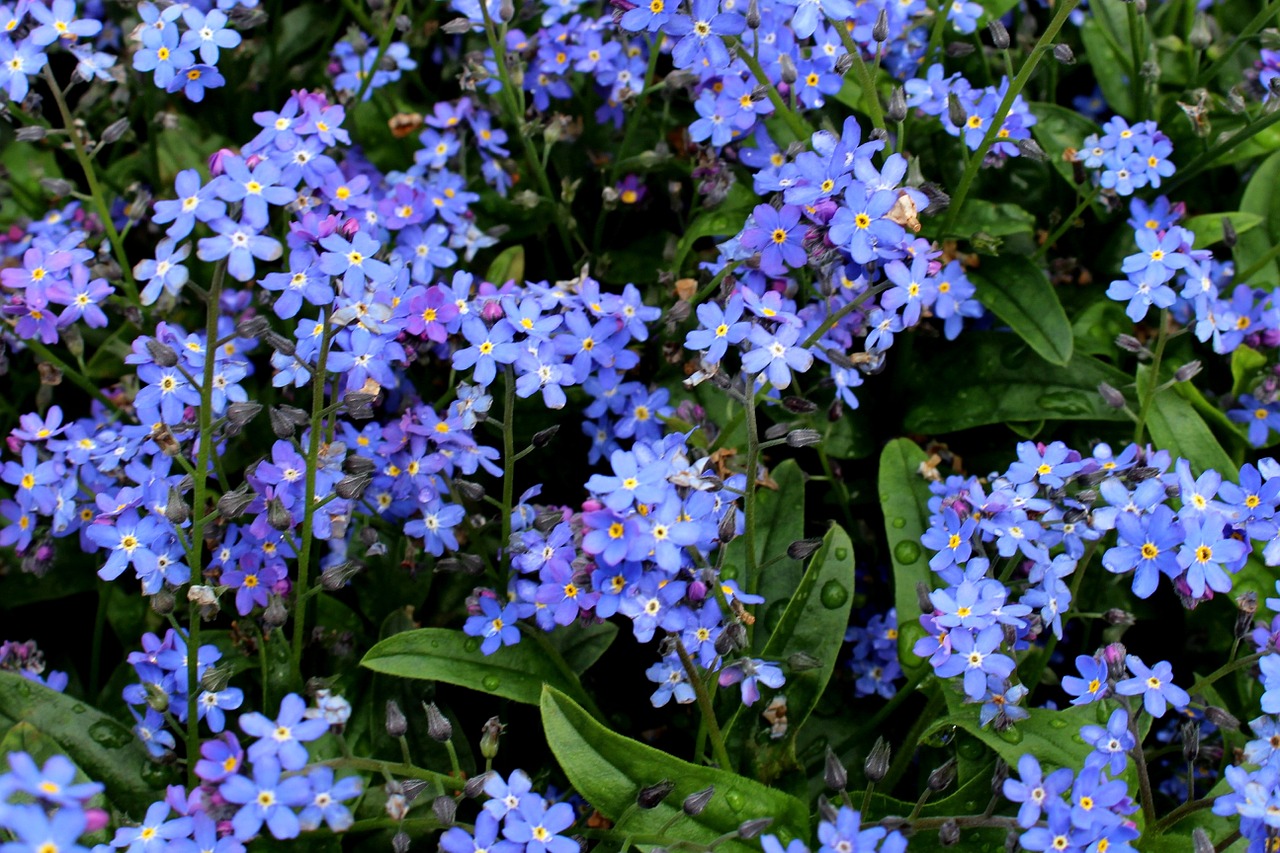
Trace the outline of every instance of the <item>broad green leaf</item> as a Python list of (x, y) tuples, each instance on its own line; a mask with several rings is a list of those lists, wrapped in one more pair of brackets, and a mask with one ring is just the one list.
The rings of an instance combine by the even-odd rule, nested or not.
[(524, 281), (525, 257), (523, 245), (514, 245), (504, 250), (491, 262), (485, 275), (485, 281), (500, 285), (513, 280), (519, 284)]
[(127, 726), (76, 699), (9, 672), (0, 672), (0, 716), (14, 721), (30, 723), (43, 737), (51, 741), (93, 780), (104, 783), (108, 800), (135, 818), (141, 818), (149, 804), (161, 796), (169, 773), (150, 762), (143, 746)]
[(569, 625), (559, 627), (548, 635), (548, 640), (558, 649), (568, 665), (574, 672), (581, 674), (594, 665), (616, 639), (618, 632), (617, 626), (607, 620), (589, 625), (584, 625), (580, 622), (575, 622)]
[[(803, 574), (803, 567), (785, 554), (791, 542), (804, 538), (805, 477), (794, 460), (786, 460), (773, 470), (771, 475), (778, 489), (758, 488), (756, 502), (756, 563), (758, 567), (774, 561), (754, 579), (746, 578), (746, 536), (738, 536), (728, 544), (724, 560), (725, 576), (745, 583), (744, 589), (766, 597), (762, 610), (766, 627), (781, 615)], [(768, 637), (768, 630), (761, 630), (759, 626), (753, 633), (753, 646), (757, 651), (763, 648)]]
[(865, 458), (873, 454), (878, 443), (873, 435), (869, 419), (861, 410), (851, 411), (846, 408), (842, 417), (833, 422), (828, 420), (824, 412), (819, 412), (810, 416), (810, 425), (822, 434), (821, 448), (830, 457), (838, 459), (856, 459)]
[(1046, 153), (1052, 166), (1071, 186), (1076, 187), (1072, 164), (1063, 158), (1067, 149), (1076, 150), (1081, 148), (1086, 137), (1101, 130), (1096, 124), (1075, 111), (1052, 103), (1034, 102), (1028, 106), (1037, 119), (1037, 123), (1030, 128), (1034, 138)]
[(1133, 325), (1125, 314), (1122, 306), (1113, 300), (1105, 299), (1093, 303), (1083, 310), (1074, 313), (1072, 326), (1073, 330), (1074, 350), (1077, 355), (1100, 355), (1113, 356), (1116, 352), (1115, 338), (1122, 333), (1131, 333)]
[(487, 657), (480, 650), (480, 640), (457, 630), (438, 628), (423, 628), (393, 634), (374, 645), (361, 661), (361, 665), (376, 672), (405, 678), (441, 681), (528, 704), (538, 704), (544, 682), (584, 701), (581, 686), (575, 677), (560, 670), (535, 640), (525, 636), (517, 645), (501, 647)]
[(704, 211), (695, 217), (677, 245), (671, 269), (679, 274), (683, 269), (684, 262), (697, 240), (706, 237), (726, 237), (736, 234), (744, 227), (757, 199), (750, 190), (734, 185), (724, 202), (714, 210)]
[(1124, 412), (1105, 406), (1096, 389), (1102, 381), (1121, 389), (1132, 382), (1131, 376), (1091, 357), (1075, 355), (1066, 367), (1055, 366), (1038, 357), (1025, 343), (1006, 333), (966, 333), (962, 358), (951, 350), (928, 359), (909, 356), (901, 359), (897, 374), (904, 399), (910, 401), (904, 423), (906, 431), (927, 434), (946, 433), (1005, 421), (1075, 420), (1128, 421)]
[(1091, 5), (1090, 13), (1080, 29), (1084, 50), (1084, 58), (1089, 64), (1108, 104), (1118, 114), (1127, 115), (1132, 113), (1132, 92), (1130, 80), (1131, 62), (1129, 55), (1130, 44), (1127, 15), (1121, 0), (1099, 0)]
[(1015, 254), (984, 259), (981, 267), (969, 276), (977, 289), (976, 298), (1032, 347), (1043, 358), (1054, 365), (1065, 366), (1070, 362), (1074, 346), (1071, 326), (1054, 289), (1046, 274), (1030, 259)]
[[(1274, 190), (1280, 183), (1280, 151), (1270, 156), (1259, 166), (1250, 179), (1241, 198), (1240, 211), (1261, 216), (1265, 222), (1265, 227), (1256, 228), (1241, 236), (1235, 250), (1235, 258), (1238, 271), (1248, 267), (1280, 241), (1280, 194)], [(1274, 285), (1280, 283), (1277, 262), (1273, 261), (1266, 264), (1260, 272), (1248, 283), (1255, 286), (1266, 284)]]
[[(960, 705), (949, 714), (931, 725), (926, 735), (953, 727), (962, 729), (992, 749), (1012, 767), (1016, 768), (1018, 760), (1023, 754), (1033, 754), (1044, 764), (1059, 767), (1068, 767), (1078, 772), (1093, 748), (1084, 742), (1077, 743), (1073, 737), (1085, 724), (1106, 725), (1109, 711), (1105, 703), (1077, 706), (1061, 710), (1034, 708), (1028, 709), (1029, 717), (1016, 723), (1004, 732), (996, 733), (991, 725), (984, 728), (979, 723), (980, 706), (976, 703)], [(949, 690), (953, 686), (944, 684), (942, 689)]]
[[(619, 734), (598, 722), (561, 691), (548, 686), (542, 693), (540, 706), (545, 739), (572, 785), (601, 814), (617, 823), (617, 829), (635, 834), (664, 832), (667, 838), (704, 846), (737, 828), (744, 820), (762, 817), (774, 818), (769, 830), (786, 844), (792, 838), (808, 839), (808, 809), (799, 799), (728, 771), (694, 765)], [(664, 780), (675, 782), (676, 788), (654, 809), (633, 808), (640, 789)], [(696, 816), (683, 816), (680, 804), (688, 795), (714, 785), (714, 793), (706, 808)], [(730, 839), (719, 844), (717, 849), (739, 853), (758, 853), (758, 843)]]
[(1174, 386), (1174, 390), (1181, 396), (1190, 402), (1192, 406), (1214, 433), (1221, 440), (1236, 466), (1243, 463), (1243, 450), (1248, 447), (1247, 432), (1242, 425), (1230, 420), (1219, 406), (1209, 401), (1192, 382), (1184, 382)]
[(983, 16), (981, 20), (984, 22), (1001, 18), (1018, 4), (1018, 0), (982, 0), (979, 4), (983, 9)]
[[(763, 648), (761, 656), (765, 661), (777, 661), (784, 665), (795, 654), (804, 653), (816, 659), (817, 665), (798, 672), (788, 671), (786, 684), (780, 691), (786, 695), (789, 732), (794, 737), (817, 703), (830, 678), (843, 643), (854, 595), (855, 572), (852, 542), (839, 525), (832, 525), (810, 563)], [(754, 717), (754, 711), (740, 707), (724, 728), (726, 739), (742, 716)], [(757, 630), (757, 638), (765, 632)]]
[(1255, 350), (1242, 344), (1231, 354), (1231, 370), (1233, 381), (1231, 394), (1236, 397), (1248, 390), (1248, 386), (1256, 377), (1257, 372), (1267, 364), (1267, 357)]
[(910, 439), (900, 438), (887, 443), (880, 456), (878, 486), (894, 579), (894, 599), (899, 621), (898, 656), (901, 667), (910, 675), (928, 663), (915, 655), (912, 648), (923, 631), (912, 615), (919, 612), (916, 593), (917, 584), (921, 582), (933, 589), (933, 575), (919, 539), (928, 527), (927, 501), (931, 494), (921, 472), (921, 465), (927, 461), (927, 455)]
[[(1187, 458), (1197, 471), (1215, 470), (1234, 482), (1238, 475), (1236, 467), (1211, 430), (1189, 401), (1172, 388), (1156, 393), (1147, 416), (1147, 425), (1153, 445), (1168, 450), (1173, 456)], [(1139, 387), (1148, 387), (1145, 383), (1150, 381), (1150, 371), (1139, 370)]]
[(1223, 219), (1228, 219), (1238, 235), (1246, 233), (1263, 223), (1263, 217), (1255, 213), (1242, 211), (1235, 211), (1215, 214), (1205, 214), (1188, 219), (1183, 226), (1195, 234), (1194, 249), (1206, 248), (1221, 242), (1224, 238), (1222, 224)]
[(984, 232), (993, 237), (1007, 237), (1019, 234), (1031, 234), (1035, 227), (1035, 216), (1017, 205), (1009, 203), (995, 203), (975, 198), (966, 199), (957, 218), (954, 232), (942, 236), (967, 238), (979, 232)]

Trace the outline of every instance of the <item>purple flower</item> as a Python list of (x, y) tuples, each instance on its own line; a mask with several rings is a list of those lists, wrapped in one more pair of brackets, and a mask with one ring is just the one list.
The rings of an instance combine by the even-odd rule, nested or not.
[(772, 688), (780, 688), (785, 682), (785, 678), (780, 668), (774, 664), (756, 659), (740, 658), (722, 669), (717, 682), (723, 687), (740, 682), (741, 699), (745, 705), (750, 706), (759, 698), (758, 682)]
[(315, 740), (328, 731), (328, 723), (321, 718), (303, 719), (306, 709), (306, 702), (298, 694), (290, 693), (281, 701), (279, 717), (274, 721), (257, 712), (242, 715), (239, 721), (241, 729), (246, 733), (259, 739), (249, 747), (248, 754), (250, 761), (257, 765), (264, 759), (275, 758), (285, 770), (299, 770), (308, 762), (308, 753), (303, 743)]
[(812, 366), (813, 355), (807, 348), (797, 344), (801, 332), (800, 328), (790, 325), (783, 325), (772, 335), (763, 326), (752, 326), (749, 337), (754, 347), (742, 357), (742, 366), (745, 371), (754, 374), (765, 374), (772, 385), (779, 390), (789, 387), (791, 380), (791, 369), (803, 374)]
[(801, 208), (797, 205), (785, 205), (778, 211), (770, 205), (762, 203), (755, 208), (752, 215), (754, 226), (745, 230), (741, 236), (740, 243), (744, 248), (761, 252), (760, 269), (768, 275), (781, 276), (787, 273), (789, 267), (795, 268), (804, 266), (807, 256), (802, 244), (804, 231), (799, 223)]
[(1151, 716), (1159, 718), (1163, 716), (1166, 710), (1166, 703), (1173, 705), (1179, 711), (1189, 703), (1190, 698), (1187, 692), (1172, 683), (1172, 665), (1166, 661), (1161, 661), (1149, 668), (1136, 656), (1129, 653), (1126, 657), (1126, 665), (1134, 677), (1119, 682), (1116, 686), (1116, 694), (1127, 696), (1142, 694), (1144, 707)]

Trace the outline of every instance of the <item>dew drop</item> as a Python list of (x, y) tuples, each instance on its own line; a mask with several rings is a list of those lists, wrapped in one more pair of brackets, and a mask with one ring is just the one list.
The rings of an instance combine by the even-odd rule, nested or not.
[(1067, 722), (1060, 718), (1055, 717), (1049, 721), (1049, 725), (1053, 728), (1058, 729), (1063, 729), (1067, 727)]
[(478, 650), (480, 645), (480, 640), (475, 637), (470, 637), (463, 642), (463, 647), (466, 652), (472, 653)]
[(920, 546), (915, 542), (911, 540), (904, 540), (896, 545), (893, 550), (893, 557), (898, 563), (906, 565), (914, 563), (920, 558), (921, 552)]
[(891, 524), (895, 529), (903, 529), (906, 524), (906, 519), (901, 517), (896, 518), (892, 519)]
[(765, 615), (764, 624), (765, 630), (771, 635), (780, 623), (787, 606), (791, 600), (789, 598), (783, 598), (769, 605)]
[(485, 689), (490, 692), (496, 691), (500, 685), (500, 679), (494, 675), (487, 675), (482, 680), (482, 684)]
[(739, 793), (735, 791), (731, 791), (726, 794), (726, 800), (731, 809), (736, 812), (741, 811), (745, 803), (743, 796)]
[(1016, 744), (1022, 741), (1023, 736), (1021, 731), (1015, 724), (998, 733), (1001, 738), (1007, 742)]
[(957, 750), (962, 757), (971, 760), (977, 760), (983, 755), (984, 749), (982, 743), (974, 738), (966, 737), (957, 745)]
[(1072, 735), (1072, 739), (1075, 743), (1080, 744), (1084, 744), (1085, 742), (1082, 736), (1078, 733)]
[(848, 559), (849, 554), (847, 548), (837, 548), (834, 552), (835, 559), (842, 561)]
[(88, 730), (90, 737), (101, 746), (108, 748), (120, 748), (130, 743), (133, 739), (131, 732), (119, 724), (108, 720), (99, 720), (91, 725)]
[(848, 592), (846, 588), (836, 580), (830, 580), (825, 583), (820, 592), (820, 599), (823, 605), (829, 609), (835, 609), (843, 605), (848, 599)]
[(72, 707), (72, 711), (77, 714), (82, 714), (86, 712), (87, 708), (83, 704), (79, 703), (75, 703)]
[(440, 648), (440, 641), (437, 639), (433, 639), (430, 644), (431, 648), (436, 649)]
[(32, 695), (32, 691), (30, 686), (24, 678), (14, 687), (15, 691), (23, 698), (30, 698)]

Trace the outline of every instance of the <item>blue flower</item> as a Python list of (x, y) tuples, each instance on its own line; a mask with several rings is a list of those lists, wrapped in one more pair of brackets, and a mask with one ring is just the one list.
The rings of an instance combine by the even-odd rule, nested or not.
[(1175, 550), (1185, 539), (1184, 530), (1168, 507), (1160, 503), (1149, 515), (1140, 517), (1128, 512), (1121, 512), (1116, 519), (1116, 527), (1123, 543), (1108, 550), (1103, 556), (1103, 565), (1108, 571), (1118, 574), (1134, 570), (1132, 590), (1139, 598), (1149, 598), (1158, 585), (1159, 574), (1163, 573), (1172, 579), (1181, 573)]
[(120, 827), (111, 843), (114, 848), (126, 848), (125, 853), (162, 853), (168, 849), (173, 840), (190, 836), (193, 828), (193, 818), (181, 816), (168, 821), (171, 806), (167, 801), (157, 801), (149, 807), (141, 825), (136, 827)]
[(241, 43), (241, 34), (227, 27), (228, 17), (224, 12), (214, 9), (205, 13), (196, 8), (188, 7), (182, 13), (183, 20), (189, 29), (182, 37), (181, 45), (189, 49), (198, 49), (202, 61), (208, 66), (216, 65), (220, 56), (220, 49), (232, 49)]
[(577, 853), (579, 846), (577, 841), (559, 834), (571, 826), (576, 818), (573, 808), (569, 803), (557, 803), (548, 807), (546, 802), (541, 796), (530, 794), (521, 798), (519, 808), (508, 813), (503, 829), (504, 837), (524, 846), (525, 853)]
[(257, 767), (266, 759), (276, 759), (285, 770), (299, 770), (308, 762), (308, 753), (304, 743), (318, 739), (328, 731), (328, 723), (322, 718), (304, 719), (307, 704), (299, 695), (290, 692), (281, 702), (278, 719), (273, 721), (257, 711), (242, 715), (239, 720), (240, 727), (245, 733), (259, 739), (248, 748), (248, 757)]
[(1090, 703), (1106, 697), (1108, 693), (1108, 668), (1105, 662), (1091, 656), (1079, 655), (1074, 661), (1081, 676), (1063, 676), (1062, 681), (1063, 690), (1074, 697), (1071, 704), (1078, 705)]
[(0, 87), (14, 103), (21, 103), (26, 97), (29, 91), (28, 76), (39, 74), (46, 64), (48, 58), (31, 39), (25, 39), (14, 44), (8, 38), (0, 40)]
[(753, 348), (742, 357), (742, 368), (750, 374), (765, 374), (770, 383), (780, 391), (790, 386), (792, 369), (803, 374), (812, 366), (813, 356), (809, 350), (798, 343), (802, 331), (794, 325), (783, 325), (772, 334), (762, 326), (754, 325), (749, 335)]
[(499, 647), (514, 645), (520, 641), (520, 633), (516, 623), (519, 618), (519, 614), (514, 603), (508, 603), (505, 608), (499, 606), (497, 601), (487, 595), (480, 597), (479, 602), (482, 613), (467, 618), (463, 629), (468, 635), (482, 637), (481, 652), (486, 655), (493, 654)]
[(19, 840), (3, 845), (7, 853), (41, 853), (52, 850), (62, 853), (89, 853), (88, 848), (81, 846), (77, 841), (86, 828), (87, 818), (81, 809), (73, 807), (60, 808), (50, 816), (39, 806), (22, 804), (7, 806), (3, 812), (6, 828)]
[(1149, 668), (1137, 656), (1130, 654), (1126, 656), (1126, 665), (1134, 677), (1118, 682), (1116, 686), (1116, 694), (1126, 696), (1142, 694), (1145, 710), (1154, 717), (1162, 717), (1166, 710), (1166, 703), (1173, 705), (1174, 709), (1181, 710), (1191, 701), (1187, 692), (1172, 683), (1172, 665), (1166, 661), (1161, 661)]
[(1025, 754), (1019, 758), (1017, 766), (1019, 779), (1009, 778), (1004, 781), (1002, 790), (1007, 799), (1021, 804), (1017, 818), (1019, 826), (1030, 828), (1038, 824), (1043, 809), (1051, 803), (1060, 802), (1059, 797), (1072, 785), (1073, 771), (1067, 768), (1061, 768), (1045, 776), (1035, 755)]
[(689, 683), (679, 657), (673, 654), (652, 665), (646, 671), (646, 678), (659, 685), (651, 697), (653, 707), (663, 707), (674, 697), (677, 704), (688, 704), (694, 702), (696, 697), (695, 690)]
[(1128, 758), (1128, 751), (1134, 747), (1135, 739), (1129, 728), (1129, 712), (1124, 708), (1117, 708), (1111, 714), (1105, 727), (1094, 725), (1081, 726), (1080, 736), (1087, 743), (1093, 746), (1095, 751), (1086, 758), (1086, 766), (1107, 767), (1112, 775), (1118, 775), (1124, 772)]
[(949, 633), (953, 654), (935, 670), (940, 677), (949, 678), (962, 673), (966, 696), (973, 701), (979, 701), (985, 694), (988, 674), (1007, 679), (1016, 667), (1011, 658), (996, 651), (1003, 639), (1003, 629), (998, 625), (990, 625), (975, 635), (966, 630), (956, 630)]
[(332, 832), (343, 832), (353, 824), (354, 818), (343, 802), (359, 796), (364, 788), (360, 776), (349, 776), (335, 781), (333, 771), (326, 767), (318, 767), (309, 773), (306, 778), (311, 788), (309, 801), (298, 815), (300, 828), (304, 831), (317, 830), (323, 820)]
[[(264, 822), (274, 838), (283, 840), (297, 837), (300, 832), (300, 822), (291, 807), (302, 806), (311, 799), (311, 787), (305, 777), (295, 776), (281, 780), (281, 765), (273, 756), (265, 755), (253, 763), (253, 779), (238, 775), (230, 777), (219, 786), (219, 793), (227, 802), (241, 806), (231, 821), (235, 837), (238, 841), (246, 841), (258, 835)], [(322, 720), (314, 720), (323, 725), (328, 725)]]
[(724, 356), (729, 344), (738, 344), (744, 339), (752, 327), (750, 323), (740, 320), (743, 312), (743, 301), (740, 295), (734, 294), (727, 301), (724, 308), (713, 302), (704, 302), (698, 306), (697, 313), (701, 328), (688, 332), (684, 347), (704, 351), (704, 360), (711, 364), (718, 364)]
[(225, 85), (225, 79), (215, 66), (203, 64), (197, 64), (188, 67), (176, 74), (166, 87), (167, 92), (173, 93), (181, 90), (190, 101), (198, 103), (202, 101), (206, 90), (212, 88), (219, 88)]

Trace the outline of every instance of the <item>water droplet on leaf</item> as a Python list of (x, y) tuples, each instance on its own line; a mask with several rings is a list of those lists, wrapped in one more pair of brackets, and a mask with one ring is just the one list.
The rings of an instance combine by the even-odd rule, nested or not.
[(77, 703), (72, 706), (72, 712), (79, 714), (85, 713), (87, 709), (82, 703)]
[(500, 679), (494, 675), (487, 675), (482, 680), (482, 686), (488, 691), (492, 692), (497, 690), (500, 685)]
[(91, 725), (88, 730), (90, 737), (101, 746), (108, 748), (118, 748), (128, 745), (133, 739), (132, 733), (119, 724), (108, 720), (99, 720)]
[(478, 650), (480, 645), (479, 639), (475, 637), (470, 637), (463, 642), (463, 647), (466, 652), (472, 653)]
[(830, 609), (835, 609), (843, 605), (848, 599), (848, 592), (846, 588), (836, 580), (830, 580), (825, 583), (820, 592), (820, 599), (823, 605)]
[(1068, 725), (1066, 721), (1060, 718), (1055, 717), (1049, 721), (1049, 725), (1053, 728), (1058, 729), (1064, 729)]
[(739, 793), (735, 791), (731, 791), (726, 794), (726, 800), (731, 809), (736, 812), (741, 811), (745, 803), (743, 796)]
[(842, 561), (848, 559), (849, 554), (847, 548), (837, 548), (834, 552), (835, 559)]
[(896, 529), (903, 529), (906, 524), (906, 519), (901, 517), (896, 518), (892, 519), (891, 524)]
[(1002, 731), (998, 732), (998, 735), (1007, 742), (1016, 744), (1022, 741), (1023, 737), (1022, 733), (1016, 725), (1009, 727)]
[(896, 545), (893, 550), (893, 554), (895, 561), (904, 565), (911, 564), (918, 560), (921, 554), (921, 548), (916, 542), (909, 540), (904, 540)]

